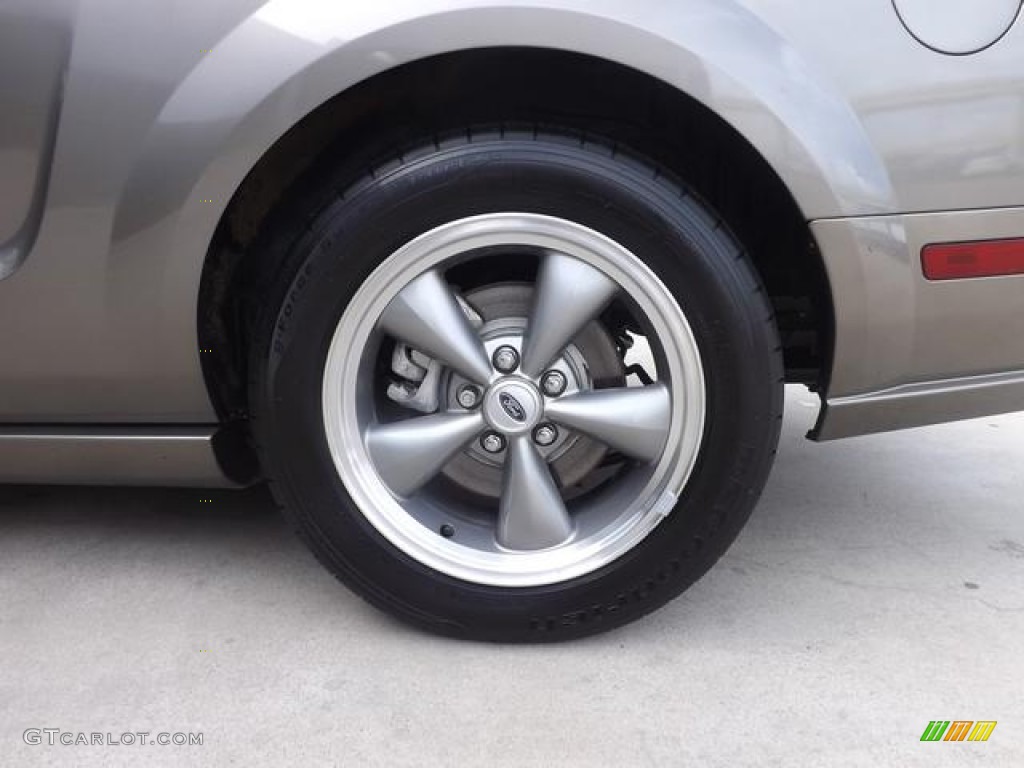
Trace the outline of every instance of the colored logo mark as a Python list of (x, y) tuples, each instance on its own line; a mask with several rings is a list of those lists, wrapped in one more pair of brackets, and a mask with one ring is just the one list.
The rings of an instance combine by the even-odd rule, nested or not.
[(919, 741), (988, 741), (998, 721), (930, 721)]
[(499, 402), (501, 406), (510, 417), (517, 422), (525, 422), (527, 417), (526, 412), (521, 403), (511, 395), (502, 392), (499, 397)]

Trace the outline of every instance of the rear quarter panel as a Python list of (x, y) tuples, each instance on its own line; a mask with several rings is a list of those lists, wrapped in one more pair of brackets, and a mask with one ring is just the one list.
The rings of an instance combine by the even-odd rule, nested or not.
[[(888, 3), (793, 4), (782, 0), (567, 0), (488, 2), (481, 0), (399, 0), (380, 4), (242, 0), (81, 0), (76, 7), (73, 42), (45, 217), (34, 247), (17, 272), (0, 282), (0, 327), (19, 329), (0, 336), (0, 420), (11, 422), (210, 422), (216, 419), (203, 383), (196, 333), (196, 303), (202, 263), (220, 216), (247, 173), (280, 136), (319, 105), (359, 81), (408, 61), (452, 50), (508, 44), (560, 48), (617, 60), (675, 85), (717, 111), (759, 149), (789, 187), (807, 219), (828, 219), (931, 208), (1015, 205), (1024, 177), (1018, 158), (1020, 134), (1007, 123), (1021, 106), (1020, 30), (976, 61), (937, 60), (905, 33)], [(952, 126), (932, 144), (914, 139), (938, 121)], [(989, 120), (972, 119), (983, 100)]]

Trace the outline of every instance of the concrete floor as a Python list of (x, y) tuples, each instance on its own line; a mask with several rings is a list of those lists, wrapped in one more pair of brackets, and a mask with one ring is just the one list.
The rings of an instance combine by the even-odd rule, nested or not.
[[(496, 647), (441, 640), (400, 626), (366, 606), (334, 582), (289, 534), (262, 493), (0, 487), (0, 763), (7, 765), (108, 765), (597, 766), (1021, 766), (1024, 754), (1024, 414), (823, 445), (801, 439), (817, 411), (807, 392), (791, 387), (780, 455), (764, 499), (736, 545), (707, 577), (676, 602), (639, 624), (588, 641), (552, 647)], [(25, 728), (59, 728), (67, 732), (203, 731), (204, 746), (26, 746), (21, 739)], [(920, 735), (931, 719), (998, 720), (988, 743), (920, 743)]]

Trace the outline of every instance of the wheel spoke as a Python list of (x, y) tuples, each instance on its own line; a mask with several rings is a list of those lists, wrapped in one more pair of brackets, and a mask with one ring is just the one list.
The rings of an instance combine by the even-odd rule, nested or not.
[(587, 392), (551, 401), (546, 407), (546, 416), (556, 422), (584, 433), (634, 458), (650, 462), (656, 460), (662, 453), (668, 433), (671, 419), (671, 398), (667, 387), (661, 382), (646, 387), (605, 389)]
[(527, 438), (516, 438), (510, 442), (506, 462), (497, 534), (498, 543), (511, 550), (537, 550), (555, 546), (566, 541), (572, 535), (573, 525), (557, 487), (544, 460)]
[(604, 307), (618, 290), (616, 284), (598, 270), (581, 261), (556, 252), (549, 252), (542, 261), (538, 277), (534, 304), (524, 344), (521, 371), (528, 376), (539, 376), (572, 340)]
[(436, 475), (453, 456), (485, 428), (480, 412), (466, 414), (437, 414), (394, 423), (371, 427), (366, 434), (366, 446), (377, 472), (386, 485), (396, 494), (407, 497)]
[(381, 327), (387, 332), (427, 355), (437, 358), (477, 384), (487, 386), (493, 372), (487, 354), (481, 341), (441, 274), (435, 270), (426, 273), (411, 282), (387, 307), (381, 318)]

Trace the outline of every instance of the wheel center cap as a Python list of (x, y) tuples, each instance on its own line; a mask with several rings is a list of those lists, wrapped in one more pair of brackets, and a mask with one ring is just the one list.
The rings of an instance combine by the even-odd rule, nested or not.
[(483, 413), (490, 426), (498, 432), (508, 435), (518, 435), (528, 433), (540, 421), (543, 411), (543, 401), (537, 388), (529, 382), (521, 380), (502, 380), (493, 385), (487, 393), (483, 407)]

